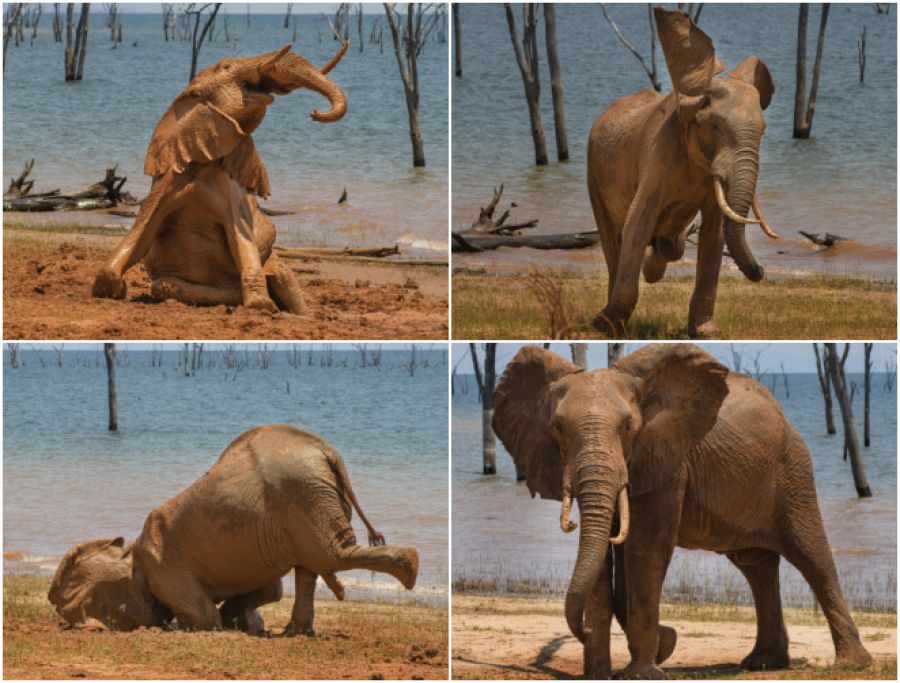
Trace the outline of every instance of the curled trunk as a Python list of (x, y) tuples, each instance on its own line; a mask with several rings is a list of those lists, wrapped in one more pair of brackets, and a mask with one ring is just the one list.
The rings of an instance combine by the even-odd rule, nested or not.
[[(752, 150), (737, 153), (738, 159), (729, 171), (726, 179), (725, 192), (726, 201), (733, 211), (742, 217), (746, 217), (751, 205), (755, 191), (758, 169), (757, 153)], [(725, 217), (724, 222), (724, 238), (730, 254), (743, 274), (751, 281), (760, 281), (764, 276), (764, 270), (756, 261), (746, 241), (745, 225)]]

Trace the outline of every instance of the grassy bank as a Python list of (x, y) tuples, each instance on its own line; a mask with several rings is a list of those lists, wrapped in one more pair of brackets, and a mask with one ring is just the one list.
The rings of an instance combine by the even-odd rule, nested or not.
[[(715, 318), (725, 339), (894, 339), (896, 334), (896, 282), (823, 275), (813, 275), (752, 283), (740, 277), (728, 275), (720, 277)], [(589, 324), (606, 303), (607, 276), (604, 272), (587, 274), (556, 273), (546, 277), (534, 274), (493, 275), (456, 272), (453, 276), (453, 337), (459, 339), (602, 338)], [(685, 339), (688, 308), (694, 285), (693, 276), (669, 276), (652, 286), (642, 282), (639, 302), (629, 324), (628, 339)]]
[[(4, 577), (4, 678), (233, 679), (372, 679), (444, 679), (447, 675), (447, 609), (414, 605), (318, 600), (316, 606), (316, 637), (254, 637), (234, 632), (185, 633), (148, 629), (127, 633), (99, 633), (62, 630), (46, 597), (50, 579), (43, 577), (8, 575)], [(279, 631), (289, 620), (293, 598), (286, 598), (261, 610), (268, 627)]]

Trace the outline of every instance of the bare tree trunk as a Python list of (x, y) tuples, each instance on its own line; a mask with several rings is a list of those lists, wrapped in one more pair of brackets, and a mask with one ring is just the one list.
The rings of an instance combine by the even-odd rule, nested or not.
[(358, 29), (359, 49), (360, 52), (363, 52), (364, 48), (363, 21), (363, 3), (358, 3), (357, 10), (357, 25)]
[(796, 81), (794, 111), (794, 126), (793, 137), (799, 139), (809, 138), (815, 109), (820, 70), (824, 46), (824, 39), (830, 6), (827, 2), (822, 4), (821, 16), (812, 81), (808, 101), (806, 101), (806, 88), (805, 84), (806, 70), (806, 37), (809, 7), (808, 3), (801, 3), (798, 18), (797, 54), (796, 63)]
[(547, 165), (548, 161), (545, 138), (542, 124), (539, 104), (540, 88), (538, 56), (536, 36), (536, 20), (534, 4), (523, 4), (523, 33), (522, 46), (520, 47), (512, 9), (510, 3), (504, 3), (509, 31), (524, 87), (530, 118), (536, 165)]
[(817, 373), (823, 397), (824, 403), (826, 427), (827, 434), (831, 435), (836, 434), (836, 429), (833, 416), (831, 389), (831, 384), (829, 374), (820, 357), (818, 344), (813, 343)]
[[(389, 3), (384, 3), (386, 13), (395, 49), (395, 54), (404, 88), (408, 115), (410, 138), (413, 151), (413, 167), (422, 167), (426, 165), (423, 140), (420, 126), (418, 109), (419, 105), (419, 89), (417, 65), (417, 58), (422, 46), (422, 13), (426, 10), (422, 4), (409, 3), (407, 7), (407, 27), (405, 35), (401, 38), (395, 18), (393, 6)], [(406, 49), (401, 51), (401, 41)]]
[(463, 73), (462, 68), (461, 38), (459, 12), (460, 7), (459, 3), (452, 3), (453, 24), (455, 60), (455, 76), (461, 78)]
[(66, 18), (66, 46), (64, 54), (65, 64), (65, 81), (82, 80), (85, 59), (89, 20), (90, 3), (82, 3), (78, 25), (75, 31), (74, 46), (73, 42), (73, 35), (74, 3), (68, 3)]
[(624, 343), (617, 342), (617, 343), (607, 343), (608, 367), (612, 367), (613, 363), (620, 359), (624, 352)]
[(585, 343), (570, 343), (571, 354), (573, 362), (584, 370), (587, 370), (588, 366), (587, 357), (588, 345)]
[(544, 3), (545, 33), (548, 63), (551, 79), (551, 89), (554, 113), (554, 124), (558, 161), (565, 161), (569, 159), (564, 104), (564, 93), (561, 78), (557, 48), (555, 13), (555, 5), (551, 3)]
[(650, 24), (650, 57), (652, 66), (648, 67), (642, 56), (637, 50), (624, 36), (618, 26), (610, 16), (604, 3), (600, 3), (601, 10), (605, 18), (622, 44), (629, 50), (638, 61), (650, 80), (653, 87), (657, 92), (661, 92), (662, 86), (657, 73), (655, 48), (656, 44), (656, 29), (652, 9), (652, 5), (648, 5), (648, 13)]
[(866, 62), (866, 41), (867, 33), (866, 26), (864, 25), (858, 44), (858, 56), (859, 78), (859, 83), (864, 83), (864, 79)]
[(108, 431), (117, 431), (117, 401), (115, 375), (115, 359), (116, 357), (115, 344), (111, 343), (104, 343), (104, 349), (108, 379), (108, 410), (109, 414)]
[(873, 348), (873, 343), (864, 343), (864, 447), (870, 447), (870, 405), (871, 383), (871, 372), (872, 366), (871, 355)]
[[(200, 50), (205, 39), (213, 23), (222, 3), (215, 3), (213, 8), (201, 32), (198, 34), (199, 27), (203, 12), (203, 8), (196, 10), (189, 10), (185, 13), (194, 18), (194, 25), (192, 35), (192, 55), (191, 68), (189, 82), (194, 79), (197, 69), (197, 64)], [(249, 5), (248, 7), (248, 23), (249, 21)]]
[(478, 385), (482, 408), (482, 439), (483, 461), (483, 475), (496, 475), (496, 438), (492, 428), (493, 408), (493, 394), (496, 381), (496, 343), (484, 343), (485, 356), (483, 377), (479, 366), (475, 343), (470, 343), (469, 347), (476, 379)]
[(9, 40), (12, 35), (16, 25), (18, 24), (23, 7), (23, 3), (12, 3), (8, 5), (7, 14), (7, 20), (4, 28), (3, 45), (3, 71), (5, 72), (7, 49)]
[(867, 480), (865, 469), (860, 450), (852, 408), (852, 404), (844, 373), (844, 366), (849, 348), (849, 344), (845, 345), (844, 355), (839, 359), (835, 343), (825, 343), (825, 363), (837, 396), (842, 416), (844, 431), (845, 447), (850, 459), (852, 472), (857, 493), (860, 498), (871, 497), (872, 493)]
[(86, 48), (89, 24), (89, 17), (90, 3), (82, 3), (79, 25), (79, 32), (76, 38), (75, 52), (77, 53), (77, 68), (74, 80), (82, 80), (86, 53)]
[(286, 3), (286, 13), (284, 17), (283, 24), (283, 28), (287, 29), (290, 25), (291, 16), (294, 3)]

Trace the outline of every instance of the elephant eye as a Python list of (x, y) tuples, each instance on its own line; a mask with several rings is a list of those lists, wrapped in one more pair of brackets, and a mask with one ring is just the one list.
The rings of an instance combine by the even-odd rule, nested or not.
[(627, 434), (631, 432), (633, 428), (633, 418), (629, 415), (624, 419), (623, 424), (623, 431)]
[(231, 64), (227, 63), (226, 62), (223, 66), (224, 69), (227, 70), (231, 69)]

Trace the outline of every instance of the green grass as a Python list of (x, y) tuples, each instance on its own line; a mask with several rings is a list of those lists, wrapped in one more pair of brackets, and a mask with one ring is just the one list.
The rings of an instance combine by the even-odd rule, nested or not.
[[(715, 319), (726, 339), (806, 339), (837, 338), (894, 339), (896, 335), (896, 282), (812, 274), (804, 277), (795, 277), (752, 283), (738, 276), (725, 275), (720, 278)], [(588, 275), (561, 272), (548, 274), (553, 287), (559, 288), (550, 302), (540, 303), (534, 291), (535, 275), (491, 275), (455, 273), (453, 277), (453, 336), (457, 339), (503, 339), (604, 338), (590, 326), (592, 320), (606, 303), (607, 277), (605, 271)], [(640, 299), (628, 326), (628, 339), (687, 339), (686, 329), (688, 308), (694, 285), (693, 276), (672, 276), (652, 285), (641, 282)]]
[[(4, 232), (13, 231), (29, 233), (59, 233), (81, 235), (121, 236), (128, 232), (130, 226), (95, 223), (59, 222), (42, 222), (38, 221), (26, 222), (11, 220), (4, 220)], [(115, 217), (110, 215), (110, 219)]]

